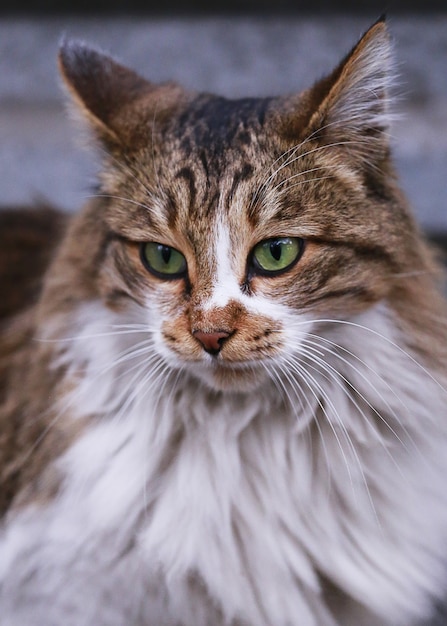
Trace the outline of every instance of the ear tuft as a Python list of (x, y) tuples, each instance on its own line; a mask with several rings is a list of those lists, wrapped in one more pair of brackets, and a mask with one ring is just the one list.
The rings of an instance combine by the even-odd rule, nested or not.
[(361, 127), (383, 129), (389, 127), (389, 91), (393, 81), (391, 67), (392, 52), (390, 38), (384, 21), (382, 18), (370, 28), (351, 52), (345, 61), (341, 68), (338, 79), (334, 85), (328, 98), (328, 110), (331, 120), (349, 123)]
[(319, 104), (310, 122), (310, 129), (329, 143), (345, 143), (356, 159), (371, 162), (384, 154), (388, 147), (387, 131), (392, 120), (390, 109), (390, 91), (395, 79), (392, 64), (392, 44), (383, 15), (363, 36), (332, 74), (315, 86), (314, 92), (320, 94)]

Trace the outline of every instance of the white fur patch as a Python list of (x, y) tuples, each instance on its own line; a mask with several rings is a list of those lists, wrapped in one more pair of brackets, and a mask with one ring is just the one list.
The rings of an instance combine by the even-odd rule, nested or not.
[(213, 278), (213, 290), (211, 296), (204, 304), (204, 309), (210, 309), (216, 307), (225, 307), (231, 299), (240, 300), (242, 294), (231, 263), (232, 256), (232, 247), (228, 227), (223, 221), (218, 221), (215, 225), (215, 242), (212, 248), (214, 250), (216, 267), (216, 274)]
[[(307, 388), (302, 405), (278, 401), (278, 380), (251, 394), (212, 394), (187, 375), (148, 379), (135, 395), (134, 361), (112, 360), (142, 338), (137, 334), (106, 334), (97, 322), (100, 311), (93, 304), (79, 313), (80, 339), (67, 344), (65, 356), (77, 377), (84, 372), (68, 405), (73, 417), (93, 416), (90, 428), (57, 463), (65, 478), (59, 496), (49, 505), (12, 512), (0, 533), (0, 602), (2, 626), (124, 626), (199, 626), (229, 624), (234, 617), (256, 626), (358, 626), (362, 624), (405, 626), (427, 618), (431, 597), (442, 592), (447, 529), (445, 435), (446, 392), (402, 349), (392, 318), (383, 306), (347, 322), (317, 320), (303, 337), (302, 326), (289, 327), (288, 377), (278, 372), (285, 387)], [(321, 599), (321, 575), (363, 606), (358, 619), (348, 606), (334, 617)], [(315, 418), (304, 430), (298, 427), (302, 414), (311, 410)], [(136, 359), (144, 370), (144, 353)], [(109, 326), (125, 322), (116, 316)], [(308, 374), (300, 380), (299, 365)]]
[[(260, 294), (253, 294), (249, 296), (243, 293), (232, 262), (234, 254), (229, 227), (224, 220), (218, 220), (215, 225), (215, 241), (211, 247), (215, 257), (216, 271), (213, 281), (213, 289), (211, 295), (202, 305), (204, 310), (210, 310), (214, 308), (223, 308), (232, 300), (239, 302), (249, 313), (260, 314), (284, 321), (289, 315), (288, 307)], [(245, 263), (245, 257), (242, 262)]]

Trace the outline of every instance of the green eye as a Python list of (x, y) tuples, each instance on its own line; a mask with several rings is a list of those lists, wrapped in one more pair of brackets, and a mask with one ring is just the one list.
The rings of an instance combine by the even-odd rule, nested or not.
[(186, 273), (187, 267), (185, 257), (178, 251), (172, 247), (161, 244), (151, 242), (142, 244), (141, 249), (141, 258), (144, 265), (150, 272), (159, 277), (166, 279), (173, 279), (183, 277)]
[(256, 245), (253, 251), (253, 264), (258, 273), (265, 274), (272, 274), (279, 273), (288, 269), (298, 260), (303, 249), (303, 242), (300, 238), (279, 237), (265, 240)]

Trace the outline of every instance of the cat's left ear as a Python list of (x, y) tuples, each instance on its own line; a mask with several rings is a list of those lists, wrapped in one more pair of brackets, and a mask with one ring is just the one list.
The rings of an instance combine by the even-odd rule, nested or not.
[(390, 37), (385, 22), (385, 18), (381, 17), (363, 36), (357, 44), (332, 73), (314, 86), (307, 94), (311, 112), (303, 139), (313, 136), (328, 145), (345, 146), (347, 152), (358, 163), (371, 163), (384, 156), (388, 150), (388, 131), (392, 118), (390, 107), (390, 89), (394, 79), (392, 68), (392, 49)]
[(151, 137), (151, 127), (155, 118), (159, 124), (179, 101), (184, 90), (174, 84), (153, 84), (138, 74), (97, 49), (75, 40), (64, 40), (61, 45), (59, 53), (59, 66), (62, 77), (78, 110), (87, 121), (100, 141), (110, 150), (137, 149)]

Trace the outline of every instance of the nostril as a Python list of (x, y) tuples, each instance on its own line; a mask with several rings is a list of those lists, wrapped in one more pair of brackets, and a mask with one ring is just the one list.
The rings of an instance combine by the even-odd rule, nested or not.
[(207, 332), (197, 330), (192, 333), (195, 338), (200, 342), (206, 351), (212, 354), (217, 354), (221, 349), (223, 343), (225, 339), (229, 337), (231, 333), (225, 331)]

